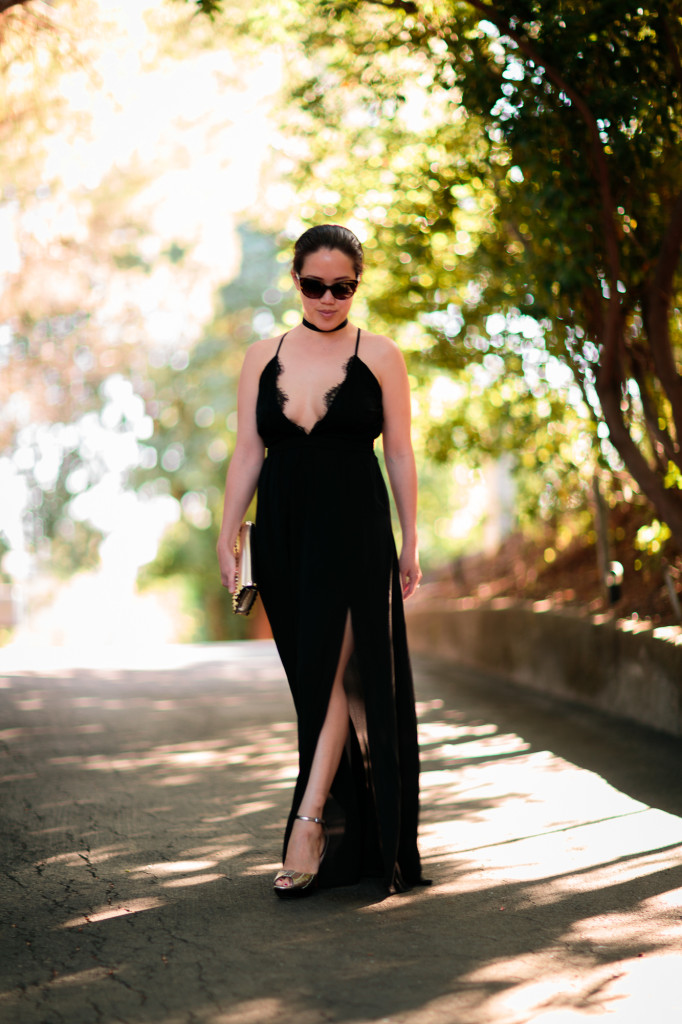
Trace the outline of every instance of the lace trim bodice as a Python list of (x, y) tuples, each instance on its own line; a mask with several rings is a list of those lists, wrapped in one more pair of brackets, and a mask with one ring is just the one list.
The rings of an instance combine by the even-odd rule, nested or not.
[[(323, 396), (323, 401), (326, 412), (329, 411), (337, 395), (347, 379), (350, 368), (356, 356), (352, 354), (343, 366), (343, 375), (340, 381), (325, 392)], [(275, 397), (282, 414), (286, 416), (285, 408), (289, 400), (289, 395), (280, 387), (279, 380), (284, 368), (277, 354), (275, 358), (276, 375), (275, 380)], [(316, 424), (309, 430), (287, 417), (296, 428), (305, 434), (309, 434)], [(323, 417), (315, 423), (320, 422)]]

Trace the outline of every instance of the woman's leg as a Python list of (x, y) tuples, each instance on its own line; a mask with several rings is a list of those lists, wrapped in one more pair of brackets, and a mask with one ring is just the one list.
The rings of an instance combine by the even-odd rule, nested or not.
[[(348, 734), (349, 720), (348, 704), (343, 683), (344, 672), (353, 649), (353, 637), (349, 613), (346, 623), (338, 665), (323, 726), (319, 736), (306, 789), (297, 812), (308, 817), (322, 817), (326, 800), (338, 767)], [(307, 873), (317, 873), (324, 842), (323, 830), (317, 823), (295, 820), (292, 829), (287, 848), (284, 868)]]

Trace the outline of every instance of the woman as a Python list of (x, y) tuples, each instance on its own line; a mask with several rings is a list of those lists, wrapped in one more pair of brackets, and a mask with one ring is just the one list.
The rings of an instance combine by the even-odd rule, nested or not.
[[(413, 689), (406, 644), (402, 600), (412, 595), (420, 580), (416, 527), (416, 471), (410, 436), (410, 394), (404, 362), (396, 345), (387, 338), (356, 329), (347, 319), (363, 268), (362, 245), (350, 230), (336, 225), (320, 225), (305, 232), (295, 245), (292, 276), (303, 306), (303, 322), (281, 337), (257, 341), (247, 351), (239, 383), (237, 440), (227, 476), (224, 516), (218, 546), (222, 584), (233, 592), (235, 583), (234, 543), (244, 514), (258, 486), (255, 560), (260, 591), (292, 692), (298, 718), (299, 774), (284, 840), (283, 869), (274, 880), (275, 893), (284, 898), (311, 893), (318, 881), (327, 886), (355, 883), (364, 874), (382, 874), (391, 893), (423, 882), (416, 842), (418, 807), (418, 759)], [(372, 446), (380, 433), (402, 532), (402, 551), (398, 562), (392, 534), (388, 494)]]

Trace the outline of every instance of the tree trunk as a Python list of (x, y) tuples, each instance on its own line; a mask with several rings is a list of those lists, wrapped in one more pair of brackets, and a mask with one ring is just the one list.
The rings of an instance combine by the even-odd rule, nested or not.
[(663, 478), (650, 467), (646, 459), (633, 440), (622, 417), (620, 387), (614, 382), (606, 383), (598, 380), (596, 387), (605, 422), (609, 430), (609, 438), (623, 460), (627, 469), (651, 503), (659, 517), (669, 527), (677, 545), (682, 551), (682, 490), (665, 487)]

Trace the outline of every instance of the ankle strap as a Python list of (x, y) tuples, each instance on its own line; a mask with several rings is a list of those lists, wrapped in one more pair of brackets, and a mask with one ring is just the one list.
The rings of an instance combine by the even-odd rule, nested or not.
[(298, 814), (300, 815), (296, 815), (296, 820), (300, 820), (309, 822), (313, 822), (324, 826), (325, 824), (324, 819), (317, 817), (312, 817)]

